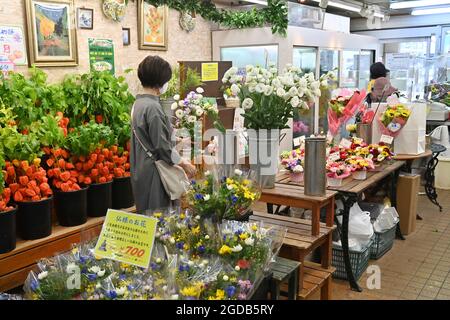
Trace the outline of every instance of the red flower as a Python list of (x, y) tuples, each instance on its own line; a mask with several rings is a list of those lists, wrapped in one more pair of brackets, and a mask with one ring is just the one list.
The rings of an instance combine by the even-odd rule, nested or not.
[(244, 269), (244, 270), (249, 268), (250, 266), (250, 262), (247, 260), (242, 259), (240, 260), (239, 260), (237, 265), (238, 265), (240, 269)]

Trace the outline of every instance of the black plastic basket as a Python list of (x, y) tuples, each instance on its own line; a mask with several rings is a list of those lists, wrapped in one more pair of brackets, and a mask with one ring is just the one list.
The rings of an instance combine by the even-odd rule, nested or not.
[[(360, 251), (355, 251), (351, 250), (349, 251), (351, 266), (354, 275), (356, 280), (360, 280), (359, 279), (368, 266), (370, 255), (370, 251), (372, 244), (372, 240), (367, 246)], [(337, 270), (333, 273), (333, 277), (339, 279), (348, 280), (347, 275), (345, 268), (343, 250), (341, 246), (333, 245), (332, 252), (332, 264)]]
[(396, 226), (397, 228), (396, 224), (394, 227), (381, 233), (375, 232), (374, 240), (373, 241), (370, 252), (370, 258), (373, 259), (378, 259), (380, 258), (392, 248), (396, 235)]

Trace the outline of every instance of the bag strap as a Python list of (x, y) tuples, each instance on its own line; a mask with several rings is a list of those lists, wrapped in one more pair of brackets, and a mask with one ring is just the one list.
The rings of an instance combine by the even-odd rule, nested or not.
[(139, 137), (134, 127), (133, 120), (134, 108), (134, 104), (131, 111), (131, 127), (134, 135), (141, 146), (144, 150), (146, 154), (147, 154), (149, 158), (155, 161), (155, 160), (152, 153), (146, 147)]

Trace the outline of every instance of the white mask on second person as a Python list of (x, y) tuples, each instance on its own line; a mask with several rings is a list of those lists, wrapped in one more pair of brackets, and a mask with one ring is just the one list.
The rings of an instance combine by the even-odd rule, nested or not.
[(159, 90), (160, 95), (162, 95), (167, 92), (169, 84), (169, 82), (166, 82)]

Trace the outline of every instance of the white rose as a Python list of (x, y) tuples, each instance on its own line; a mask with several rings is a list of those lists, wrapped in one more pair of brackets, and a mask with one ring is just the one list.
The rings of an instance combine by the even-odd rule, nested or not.
[(272, 86), (268, 85), (267, 85), (264, 91), (264, 95), (269, 96), (273, 94), (274, 88)]
[(196, 111), (196, 115), (199, 117), (203, 115), (203, 110), (200, 108), (199, 107)]
[(180, 107), (184, 107), (184, 101), (182, 100), (181, 99), (178, 103), (178, 104)]
[(265, 85), (260, 83), (255, 87), (255, 91), (258, 93), (263, 93), (265, 89)]
[(294, 97), (298, 95), (298, 91), (296, 87), (291, 87), (291, 88), (288, 93), (290, 93), (288, 94), (292, 97)]
[(171, 110), (176, 110), (178, 107), (178, 103), (174, 102), (171, 106)]
[(290, 102), (293, 108), (297, 108), (300, 103), (300, 100), (298, 96), (294, 96), (291, 100)]
[(277, 96), (282, 97), (284, 97), (286, 93), (286, 91), (282, 88), (278, 88), (277, 91)]
[(253, 246), (254, 242), (254, 239), (250, 237), (246, 239), (245, 239), (244, 243), (249, 246)]
[(272, 81), (272, 86), (277, 89), (281, 87), (282, 87), (281, 81), (277, 78)]
[(189, 123), (193, 123), (198, 119), (194, 116), (190, 116), (189, 115), (188, 120)]
[(226, 275), (223, 276), (223, 281), (228, 281), (229, 279), (230, 278)]
[(180, 100), (180, 96), (181, 95), (177, 94), (175, 95), (174, 95), (173, 99), (176, 101)]
[(197, 93), (199, 94), (203, 94), (204, 93), (204, 89), (200, 87), (199, 86), (196, 90)]
[(246, 98), (242, 103), (242, 107), (247, 110), (247, 109), (251, 109), (252, 108), (254, 103), (252, 99), (248, 98)]
[(210, 200), (210, 196), (211, 195), (207, 194), (205, 195), (204, 196), (204, 201), (206, 201)]
[(38, 274), (38, 279), (41, 280), (45, 279), (48, 275), (48, 273), (49, 272), (45, 271)]
[(300, 165), (298, 165), (294, 167), (293, 170), (294, 173), (300, 173), (304, 171), (302, 166)]
[(250, 93), (254, 93), (256, 90), (256, 85), (251, 84), (251, 85), (248, 86), (248, 89)]
[(205, 239), (208, 240), (210, 239), (210, 236), (209, 235), (205, 235)]
[(175, 112), (176, 117), (179, 119), (183, 118), (184, 114), (183, 110), (179, 109)]
[(238, 94), (240, 91), (240, 89), (238, 85), (234, 84), (233, 84), (230, 89), (233, 95), (238, 95)]
[(243, 247), (239, 244), (238, 245), (231, 248), (231, 251), (234, 252), (238, 252), (242, 251)]
[(299, 89), (300, 88), (301, 88), (305, 89), (307, 86), (307, 80), (305, 78), (301, 78), (298, 82)]
[(235, 271), (240, 271), (240, 267), (239, 266), (235, 266)]
[(236, 175), (241, 176), (243, 173), (241, 170), (237, 169), (236, 168), (234, 172), (235, 174)]

